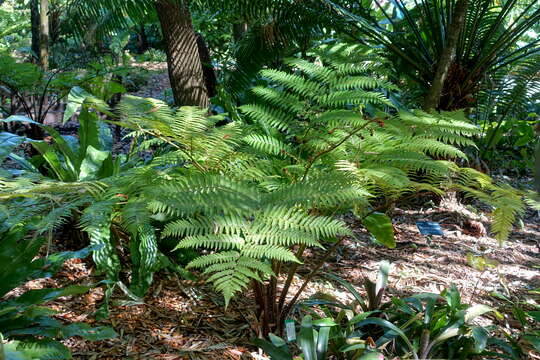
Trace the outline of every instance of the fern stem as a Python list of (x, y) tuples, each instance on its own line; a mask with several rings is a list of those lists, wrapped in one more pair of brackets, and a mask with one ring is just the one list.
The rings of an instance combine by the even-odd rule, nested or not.
[(269, 284), (267, 287), (266, 299), (267, 303), (267, 308), (271, 309), (271, 314), (269, 314), (270, 322), (275, 323), (276, 319), (277, 310), (278, 308), (276, 303), (277, 289), (277, 280), (279, 275), (278, 272), (278, 267), (281, 267), (281, 262), (275, 261), (275, 259), (272, 263), (272, 268), (275, 274), (276, 275), (271, 277)]
[(270, 332), (270, 323), (267, 298), (264, 293), (264, 289), (262, 288), (260, 283), (256, 281), (252, 281), (256, 302), (258, 305), (258, 313), (257, 315), (260, 326), (261, 331), (259, 334), (260, 337), (267, 337)]
[(281, 312), (280, 317), (280, 323), (284, 321), (286, 317), (298, 299), (301, 294), (305, 289), (308, 284), (321, 267), (324, 265), (330, 256), (337, 248), (344, 241), (345, 237), (341, 237), (341, 239), (336, 242), (331, 248), (329, 248), (321, 260), (317, 264), (315, 267), (309, 274), (304, 281), (301, 287), (297, 291), (289, 303), (285, 306)]
[[(297, 301), (299, 297), (305, 289), (308, 284), (313, 278), (315, 275), (326, 262), (332, 253), (339, 247), (346, 237), (342, 237), (328, 249), (323, 257), (308, 275), (304, 281), (302, 285), (297, 291), (291, 300), (283, 309), (280, 314), (280, 323), (283, 322), (285, 318), (288, 314)], [(382, 205), (370, 211), (366, 214), (360, 219), (362, 221), (368, 217), (382, 208)]]
[[(299, 266), (299, 263), (294, 263), (289, 269), (287, 278), (283, 288), (281, 292), (279, 302), (277, 308), (281, 314), (283, 307), (287, 294), (291, 285), (297, 270)], [(299, 259), (303, 254), (306, 248), (306, 244), (301, 244), (295, 256)], [(281, 321), (278, 322), (281, 324)]]
[(310, 159), (306, 167), (303, 175), (301, 181), (305, 180), (309, 171), (314, 164), (318, 159), (334, 150), (340, 146), (353, 136), (359, 132), (364, 129), (374, 121), (370, 119), (367, 123), (350, 133), (338, 142), (332, 145), (326, 150), (320, 152)]

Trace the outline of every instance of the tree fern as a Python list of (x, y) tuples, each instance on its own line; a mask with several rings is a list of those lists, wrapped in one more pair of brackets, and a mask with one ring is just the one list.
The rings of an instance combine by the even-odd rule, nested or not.
[[(309, 215), (302, 210), (271, 206), (264, 201), (241, 217), (230, 217), (226, 219), (216, 217), (214, 221), (203, 221), (186, 219), (169, 224), (163, 235), (168, 236), (172, 235), (181, 237), (177, 248), (200, 248), (216, 252), (196, 258), (188, 266), (205, 269), (205, 274), (210, 275), (208, 281), (212, 282), (217, 290), (223, 292), (227, 305), (234, 294), (246, 288), (252, 280), (259, 281), (266, 277), (275, 275), (268, 262), (272, 260), (286, 262), (299, 262), (289, 247), (296, 244), (306, 244), (312, 246), (321, 246), (320, 239), (350, 233), (342, 222), (334, 219)], [(197, 235), (183, 236), (193, 231), (192, 223), (196, 225)]]

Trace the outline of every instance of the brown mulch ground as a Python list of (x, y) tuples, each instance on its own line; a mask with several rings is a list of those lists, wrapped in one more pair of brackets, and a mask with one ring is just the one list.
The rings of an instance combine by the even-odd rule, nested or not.
[(147, 84), (148, 85), (131, 94), (137, 96), (147, 98), (163, 99), (165, 90), (170, 89), (170, 84), (167, 69), (167, 63), (161, 62), (146, 62), (142, 63), (135, 63), (131, 65), (141, 67), (152, 72), (152, 74), (149, 79)]
[[(495, 291), (512, 296), (525, 296), (526, 290), (540, 287), (539, 259), (540, 221), (536, 214), (531, 213), (525, 220), (525, 227), (512, 233), (510, 240), (501, 248), (493, 238), (464, 234), (467, 219), (475, 215), (463, 207), (452, 206), (438, 208), (410, 210), (396, 209), (393, 215), (398, 247), (392, 250), (372, 245), (367, 233), (351, 218), (345, 218), (355, 230), (356, 239), (348, 239), (325, 267), (323, 271), (336, 273), (351, 282), (362, 292), (360, 286), (363, 276), (375, 277), (379, 261), (385, 259), (392, 262), (388, 295), (402, 295), (414, 292), (438, 292), (452, 284), (459, 288), (465, 302), (499, 305), (489, 293)], [(75, 359), (247, 359), (261, 358), (248, 342), (257, 332), (249, 325), (256, 323), (249, 293), (235, 300), (225, 312), (221, 298), (207, 286), (188, 287), (173, 274), (159, 273), (143, 304), (128, 306), (113, 304), (109, 319), (98, 324), (113, 326), (119, 335), (116, 339), (93, 343), (76, 338), (65, 341), (73, 350)], [(93, 316), (103, 297), (103, 290), (98, 288), (83, 296), (62, 298), (51, 305), (59, 311), (58, 318), (67, 321), (83, 321), (98, 325)], [(92, 276), (92, 263), (88, 260), (70, 260), (55, 278), (30, 282), (15, 292), (31, 288), (65, 285), (69, 283), (91, 283), (100, 280)], [(434, 237), (431, 246), (425, 246), (425, 238), (418, 233), (415, 224), (417, 220), (441, 221), (445, 230), (445, 237)], [(319, 277), (313, 281), (306, 292), (306, 297), (318, 291), (330, 292), (343, 300), (352, 299), (344, 290)], [(498, 262), (498, 266), (485, 272), (477, 271), (467, 264), (468, 252), (487, 257)], [(307, 254), (306, 268), (319, 260), (323, 252), (318, 250)], [(293, 287), (299, 286), (302, 278), (308, 272), (301, 272)], [(113, 298), (118, 301), (127, 297), (119, 292)], [(509, 318), (504, 321), (515, 327), (516, 322)]]

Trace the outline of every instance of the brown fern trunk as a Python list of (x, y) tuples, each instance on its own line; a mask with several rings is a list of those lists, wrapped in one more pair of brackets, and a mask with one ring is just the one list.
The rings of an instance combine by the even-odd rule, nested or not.
[(166, 48), (169, 75), (175, 103), (178, 106), (186, 105), (199, 106), (205, 108), (209, 107), (209, 98), (207, 90), (197, 43), (197, 37), (193, 29), (191, 17), (188, 6), (187, 0), (157, 0), (155, 4), (156, 9), (162, 30)]
[(429, 111), (438, 107), (443, 91), (444, 84), (458, 44), (460, 34), (465, 21), (468, 4), (468, 0), (458, 0), (455, 6), (453, 14), (452, 22), (447, 32), (447, 37), (445, 46), (438, 62), (436, 71), (430, 88), (425, 98), (423, 108), (425, 111)]

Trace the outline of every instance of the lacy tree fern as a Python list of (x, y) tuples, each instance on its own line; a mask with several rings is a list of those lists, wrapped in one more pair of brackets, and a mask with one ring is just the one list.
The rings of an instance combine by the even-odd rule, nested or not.
[[(183, 107), (178, 114), (158, 102), (129, 98), (119, 107), (128, 113), (139, 112), (140, 117), (127, 116), (121, 122), (139, 133), (157, 136), (159, 145), (169, 150), (154, 160), (156, 164), (168, 159), (165, 171), (168, 181), (145, 192), (149, 210), (163, 219), (170, 219), (161, 236), (179, 238), (178, 248), (199, 249), (204, 253), (188, 265), (193, 268), (200, 268), (228, 303), (234, 295), (252, 285), (260, 310), (264, 333), (269, 332), (271, 323), (280, 325), (313, 275), (323, 265), (319, 263), (288, 302), (289, 288), (307, 247), (323, 247), (332, 239), (329, 251), (335, 250), (348, 231), (344, 224), (330, 216), (337, 211), (355, 208), (374, 235), (384, 237), (389, 246), (393, 245), (390, 220), (384, 214), (376, 214), (381, 198), (393, 201), (409, 193), (427, 191), (440, 193), (456, 187), (495, 205), (488, 195), (502, 192), (483, 175), (461, 169), (451, 160), (467, 159), (459, 147), (475, 145), (469, 138), (479, 131), (460, 114), (431, 115), (421, 112), (398, 111), (390, 99), (395, 87), (382, 77), (372, 76), (369, 58), (359, 46), (334, 45), (321, 47), (312, 53), (316, 61), (288, 59), (291, 71), (264, 70), (260, 78), (268, 84), (253, 88), (254, 103), (240, 107), (244, 117), (243, 122), (234, 122), (222, 127), (212, 127), (214, 120), (205, 118), (199, 110)], [(494, 228), (502, 238), (507, 235), (506, 229), (519, 213), (519, 208), (499, 207), (494, 213), (500, 221)], [(278, 279), (284, 279), (282, 291), (278, 294)], [(497, 196), (499, 206), (507, 197)], [(279, 275), (288, 269), (286, 279)]]

